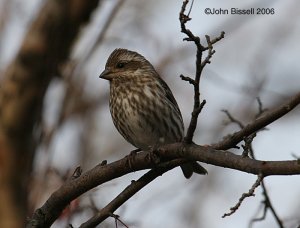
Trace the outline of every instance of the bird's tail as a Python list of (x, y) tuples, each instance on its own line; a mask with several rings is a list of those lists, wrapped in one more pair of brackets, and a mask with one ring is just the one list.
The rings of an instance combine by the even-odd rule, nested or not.
[(200, 165), (195, 161), (194, 162), (190, 162), (182, 165), (181, 166), (182, 171), (185, 177), (188, 179), (191, 177), (194, 172), (198, 174), (204, 175), (207, 174), (207, 170)]

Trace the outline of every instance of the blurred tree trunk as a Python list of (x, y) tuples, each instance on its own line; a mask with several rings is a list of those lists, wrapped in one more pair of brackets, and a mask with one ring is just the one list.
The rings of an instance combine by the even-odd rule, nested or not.
[(41, 110), (43, 98), (48, 85), (54, 75), (58, 72), (58, 68), (68, 57), (72, 44), (75, 39), (81, 25), (88, 20), (92, 11), (98, 6), (98, 0), (76, 0), (54, 1), (49, 0), (45, 3), (36, 19), (30, 27), (26, 35), (19, 51), (14, 60), (7, 69), (4, 74), (0, 90), (0, 203), (0, 227), (23, 227), (26, 216), (27, 206), (27, 197), (28, 181), (30, 176), (35, 149), (34, 130), (38, 125), (41, 114)]

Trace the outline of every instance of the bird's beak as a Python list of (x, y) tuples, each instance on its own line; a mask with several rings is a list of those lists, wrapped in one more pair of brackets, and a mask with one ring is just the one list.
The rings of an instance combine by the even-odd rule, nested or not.
[(100, 74), (99, 78), (105, 79), (111, 81), (112, 79), (112, 73), (111, 75), (112, 72), (110, 70), (106, 69)]

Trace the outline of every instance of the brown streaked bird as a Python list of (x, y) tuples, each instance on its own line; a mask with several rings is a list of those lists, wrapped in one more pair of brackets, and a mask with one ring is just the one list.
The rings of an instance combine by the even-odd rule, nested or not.
[[(112, 118), (115, 126), (121, 135), (130, 143), (137, 148), (145, 151), (158, 146), (182, 141), (184, 136), (184, 126), (180, 110), (172, 93), (165, 81), (160, 77), (150, 62), (146, 60), (143, 56), (136, 52), (125, 49), (115, 49), (108, 58), (104, 71), (101, 73), (100, 78), (107, 79), (110, 83), (110, 96), (109, 105)], [(183, 173), (186, 178), (190, 178), (194, 172), (200, 174), (207, 174), (206, 170), (196, 162), (189, 162), (181, 166)]]

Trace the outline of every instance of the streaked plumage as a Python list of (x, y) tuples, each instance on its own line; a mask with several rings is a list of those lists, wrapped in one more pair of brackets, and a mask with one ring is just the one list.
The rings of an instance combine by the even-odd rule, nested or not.
[[(124, 49), (116, 49), (111, 54), (107, 61), (105, 68), (100, 77), (110, 81), (110, 100), (109, 104), (113, 122), (117, 129), (126, 140), (139, 149), (146, 150), (160, 145), (182, 141), (184, 134), (184, 127), (180, 111), (176, 101), (171, 91), (165, 82), (160, 77), (150, 62), (146, 60), (143, 56), (135, 52)], [(205, 174), (206, 170), (195, 162), (184, 165), (181, 167), (186, 178), (189, 178), (194, 172)]]

